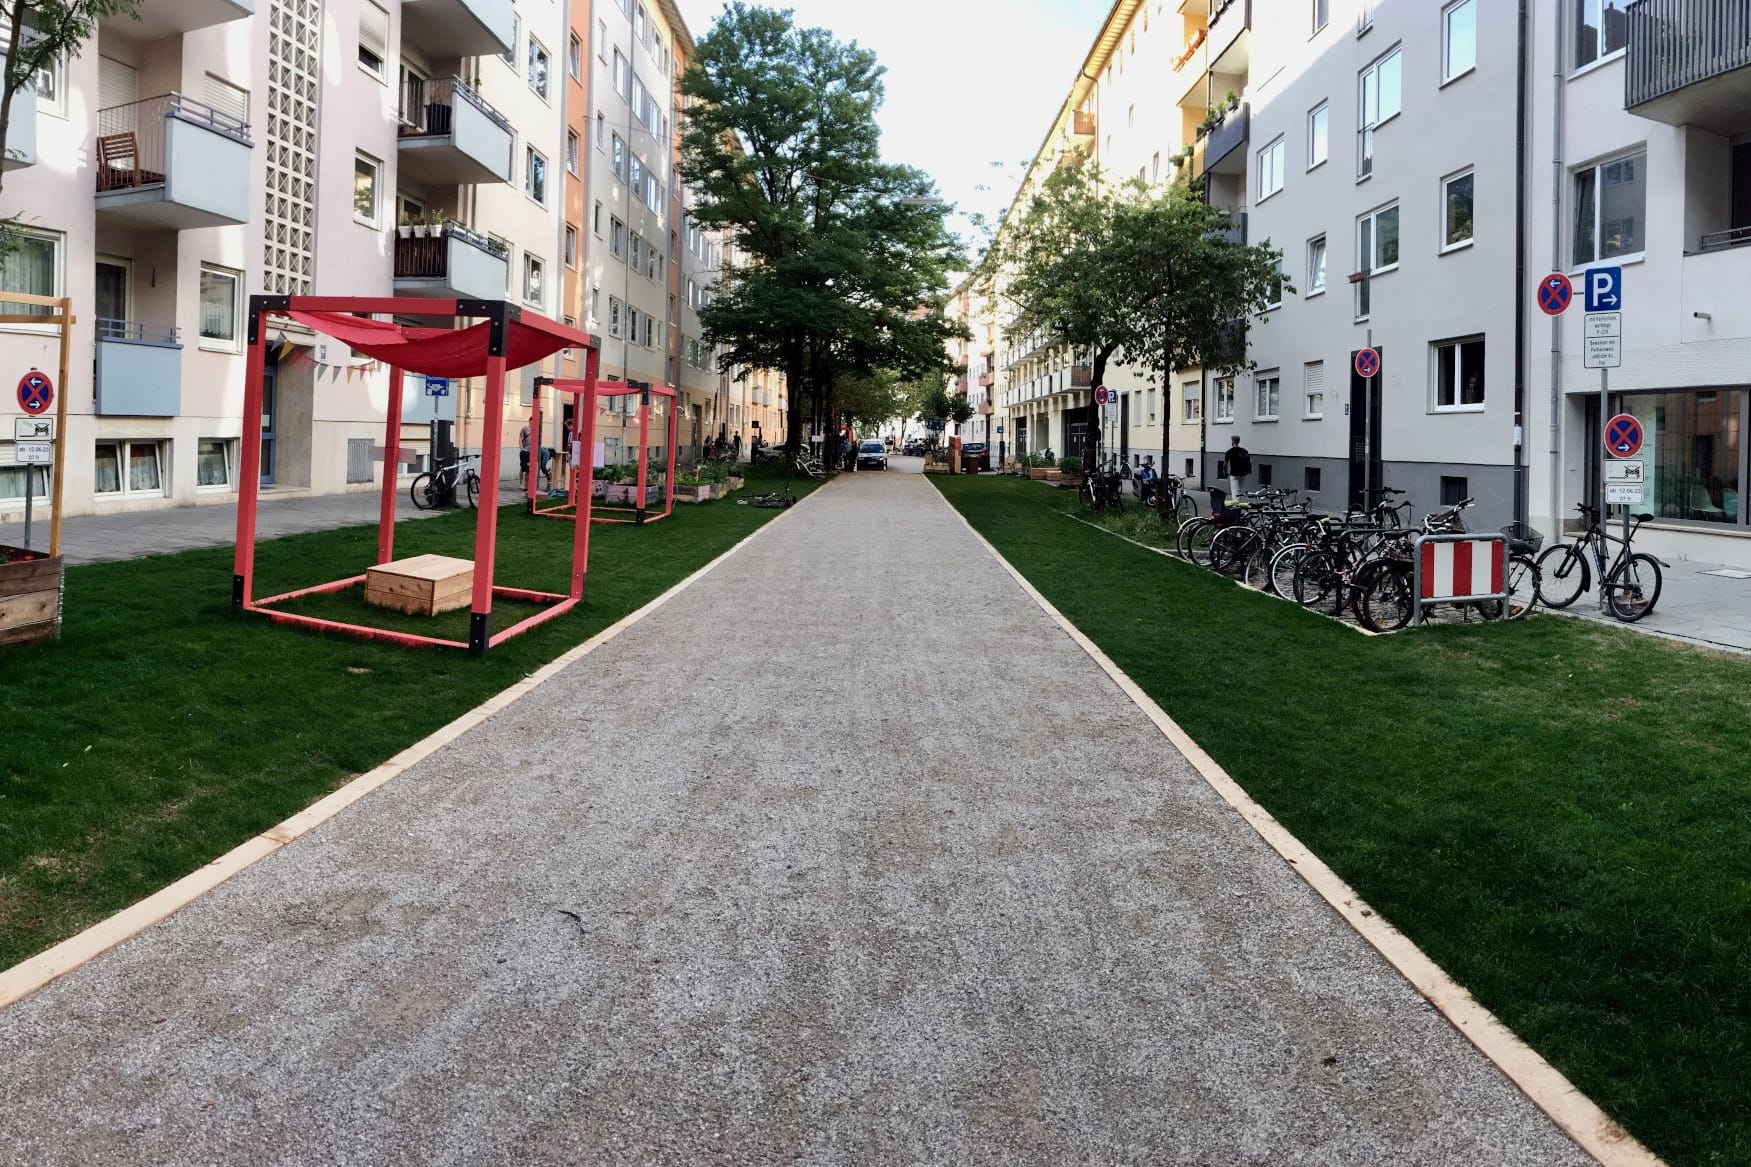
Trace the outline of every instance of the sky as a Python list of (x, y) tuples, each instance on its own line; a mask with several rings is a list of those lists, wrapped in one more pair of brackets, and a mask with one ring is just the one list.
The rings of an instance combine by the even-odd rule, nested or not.
[[(950, 225), (972, 241), (977, 238), (964, 216), (977, 210), (992, 219), (1006, 207), (1112, 5), (1112, 0), (790, 0), (768, 6), (793, 8), (798, 26), (828, 28), (839, 38), (873, 50), (886, 70), (886, 99), (879, 117), (887, 160), (915, 165), (933, 176), (944, 198), (960, 211)], [(693, 35), (701, 37), (724, 6), (723, 0), (675, 0)]]

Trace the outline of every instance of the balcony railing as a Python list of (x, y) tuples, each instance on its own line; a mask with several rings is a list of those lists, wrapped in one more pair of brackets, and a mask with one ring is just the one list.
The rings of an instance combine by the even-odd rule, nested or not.
[(447, 135), (454, 132), (454, 106), (457, 101), (468, 103), (507, 133), (513, 132), (509, 121), (475, 92), (467, 83), (456, 77), (426, 79), (409, 76), (402, 86), (400, 109), (401, 130), (402, 136), (431, 135)]
[(1084, 111), (1075, 111), (1072, 116), (1072, 133), (1081, 136), (1093, 136), (1096, 132), (1096, 118), (1094, 112)]
[(1638, 0), (1627, 9), (1628, 31), (1625, 77), (1625, 107), (1631, 109), (1695, 84), (1751, 65), (1751, 7), (1742, 0)]
[(450, 220), (444, 226), (441, 234), (424, 237), (397, 238), (395, 242), (395, 257), (394, 278), (399, 279), (442, 279), (450, 276), (448, 239), (464, 243), (500, 260), (508, 259), (505, 247), (492, 239), (480, 235)]
[(94, 368), (95, 413), (100, 416), (131, 416), (172, 417), (181, 413), (181, 345), (174, 325), (100, 317), (96, 322), (97, 335)]
[(178, 328), (174, 325), (159, 324), (100, 317), (96, 322), (97, 333), (100, 339), (129, 341), (135, 343), (162, 345), (173, 345), (178, 343)]
[(172, 121), (198, 126), (249, 147), (250, 131), (248, 124), (195, 100), (173, 92), (98, 111), (96, 183), (98, 192), (132, 189), (165, 184), (167, 169), (167, 147)]
[(1704, 252), (1734, 248), (1751, 244), (1751, 227), (1740, 227), (1731, 229), (1701, 234), (1699, 250)]

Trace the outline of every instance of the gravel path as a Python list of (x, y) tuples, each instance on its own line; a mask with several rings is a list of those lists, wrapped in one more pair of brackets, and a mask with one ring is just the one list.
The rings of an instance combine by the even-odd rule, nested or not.
[(1121, 1164), (1575, 1164), (1589, 1162), (1295, 876), (978, 545), (923, 478), (864, 473), (831, 485), (662, 610), (332, 821), (128, 944), (0, 1014), (0, 1162), (38, 1164)]

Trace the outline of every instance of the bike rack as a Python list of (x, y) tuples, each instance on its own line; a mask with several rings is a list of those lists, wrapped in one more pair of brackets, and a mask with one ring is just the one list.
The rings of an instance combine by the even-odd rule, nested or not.
[[(1412, 627), (1423, 625), (1428, 609), (1441, 604), (1469, 603), (1493, 600), (1507, 601), (1507, 538), (1501, 534), (1454, 533), (1417, 535), (1412, 542)], [(1451, 547), (1452, 551), (1442, 554), (1441, 547)], [(1485, 550), (1482, 556), (1477, 555), (1480, 546)]]

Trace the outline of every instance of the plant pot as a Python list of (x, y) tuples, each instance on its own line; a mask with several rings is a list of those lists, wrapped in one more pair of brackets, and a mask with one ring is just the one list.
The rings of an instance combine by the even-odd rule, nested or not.
[(411, 225), (402, 225), (397, 228), (399, 238), (406, 239), (412, 237), (413, 229)]
[(421, 224), (419, 225), (414, 225), (410, 228), (413, 238), (427, 238), (429, 234), (429, 226)]
[(54, 639), (59, 635), (64, 572), (63, 559), (38, 552), (0, 545), (0, 645), (25, 644)]

